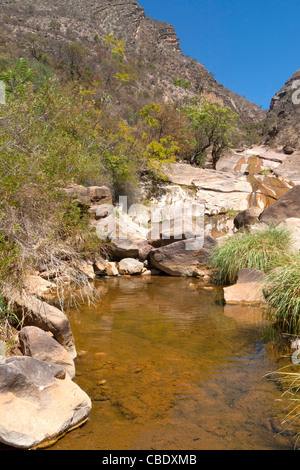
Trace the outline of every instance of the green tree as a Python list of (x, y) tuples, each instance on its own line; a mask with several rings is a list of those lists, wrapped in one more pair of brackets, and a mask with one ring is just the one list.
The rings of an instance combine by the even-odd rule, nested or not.
[(73, 42), (64, 45), (62, 49), (63, 54), (64, 58), (68, 65), (71, 78), (75, 79), (77, 74), (77, 77), (80, 78), (82, 74), (82, 68), (81, 66), (84, 60), (84, 58), (88, 53), (87, 49), (81, 44), (77, 42)]
[(221, 106), (215, 103), (207, 102), (194, 104), (183, 108), (191, 122), (190, 126), (194, 131), (195, 141), (194, 152), (190, 163), (194, 163), (202, 156), (203, 156), (208, 148), (212, 149), (213, 168), (216, 169), (216, 165), (222, 154), (227, 148), (231, 147), (231, 135), (237, 121), (238, 115), (231, 110), (230, 108)]

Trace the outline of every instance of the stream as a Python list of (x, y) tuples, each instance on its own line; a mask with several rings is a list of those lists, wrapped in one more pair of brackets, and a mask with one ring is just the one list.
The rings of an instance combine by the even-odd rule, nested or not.
[(294, 449), (293, 433), (282, 426), (285, 404), (281, 401), (282, 391), (265, 375), (277, 369), (279, 357), (267, 348), (262, 339), (262, 312), (258, 307), (224, 306), (222, 288), (203, 289), (196, 279), (160, 277), (124, 277), (99, 280), (96, 285), (102, 300), (96, 305), (83, 305), (80, 310), (68, 311), (78, 353), (75, 382), (92, 397), (93, 407), (89, 420), (85, 425), (62, 438), (50, 449), (59, 450), (281, 450)]

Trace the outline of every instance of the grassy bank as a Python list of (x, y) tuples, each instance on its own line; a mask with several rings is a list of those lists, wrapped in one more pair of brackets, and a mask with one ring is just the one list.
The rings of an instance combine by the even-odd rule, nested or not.
[(267, 276), (264, 282), (264, 293), (266, 301), (266, 315), (270, 324), (283, 333), (300, 334), (300, 257), (291, 250), (290, 246), (291, 240), (290, 234), (287, 230), (271, 226), (265, 230), (252, 232), (246, 230), (236, 234), (214, 250), (211, 261), (216, 270), (215, 283), (222, 285), (233, 285), (237, 280), (239, 270), (245, 268), (252, 268), (263, 271)]
[(253, 233), (246, 230), (238, 233), (234, 236), (230, 238), (223, 244), (214, 250), (211, 261), (216, 270), (215, 283), (222, 285), (233, 285), (237, 280), (239, 270), (245, 268), (252, 268), (264, 271), (265, 273), (269, 273), (276, 267), (285, 265), (290, 259), (289, 249), (290, 239), (290, 235), (288, 231), (271, 226), (266, 230)]

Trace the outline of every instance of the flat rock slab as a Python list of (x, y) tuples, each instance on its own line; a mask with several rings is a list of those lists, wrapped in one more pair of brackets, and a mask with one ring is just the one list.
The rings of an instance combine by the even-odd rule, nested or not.
[(245, 176), (237, 174), (205, 169), (195, 168), (190, 165), (184, 164), (171, 164), (167, 175), (171, 182), (181, 185), (194, 186), (200, 189), (201, 188), (204, 190), (225, 193), (239, 192), (248, 194), (252, 192), (252, 187)]
[(6, 445), (22, 449), (30, 449), (50, 445), (66, 432), (80, 425), (87, 419), (91, 409), (91, 400), (65, 373), (61, 367), (46, 363), (30, 357), (13, 357), (0, 362), (0, 408), (1, 412), (0, 429), (0, 442)]
[(224, 289), (224, 299), (227, 304), (236, 304), (240, 303), (243, 304), (247, 304), (264, 303), (265, 299), (263, 294), (262, 287), (259, 283), (252, 283), (238, 284), (225, 288)]
[(226, 288), (224, 288), (224, 299), (226, 304), (261, 304), (265, 302), (265, 298), (263, 293), (264, 281), (266, 277), (265, 273), (261, 271), (254, 269), (241, 269), (238, 274), (238, 279), (237, 284)]

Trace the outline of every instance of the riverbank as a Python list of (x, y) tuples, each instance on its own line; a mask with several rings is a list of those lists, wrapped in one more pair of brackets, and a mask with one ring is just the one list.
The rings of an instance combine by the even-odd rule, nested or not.
[[(21, 323), (10, 339), (14, 344), (9, 344), (8, 357), (1, 362), (2, 371), (12, 377), (16, 374), (31, 385), (26, 392), (26, 400), (33, 400), (32, 390), (36, 387), (30, 369), (39, 366), (42, 370), (45, 364), (52, 364), (54, 372), (43, 377), (38, 385), (41, 393), (47, 385), (48, 402), (53, 401), (53, 409), (60, 405), (72, 412), (68, 416), (56, 414), (58, 421), (54, 422), (50, 433), (48, 428), (38, 430), (30, 436), (10, 440), (10, 435), (24, 436), (23, 425), (27, 426), (28, 417), (22, 417), (23, 401), (18, 399), (18, 390), (9, 390), (15, 397), (14, 406), (18, 411), (20, 431), (16, 434), (10, 434), (10, 429), (16, 429), (8, 419), (2, 442), (21, 448), (32, 448), (47, 445), (62, 436), (67, 431), (85, 422), (92, 409), (92, 403), (88, 395), (75, 385), (76, 370), (74, 361), (77, 357), (77, 350), (70, 322), (63, 310), (73, 302), (79, 306), (84, 299), (102, 299), (103, 292), (97, 286), (100, 279), (107, 278), (140, 280), (146, 285), (156, 279), (177, 279), (181, 277), (193, 279), (188, 285), (189, 291), (213, 293), (216, 284), (222, 284), (222, 300), (227, 305), (267, 305), (271, 293), (266, 294), (265, 278), (276, 269), (287, 265), (291, 258), (296, 258), (297, 242), (297, 229), (292, 236), (288, 229), (292, 211), (297, 216), (298, 187), (296, 186), (259, 215), (248, 214), (248, 209), (234, 218), (235, 229), (224, 237), (214, 238), (204, 232), (203, 244), (196, 245), (197, 239), (189, 238), (193, 227), (187, 233), (170, 218), (168, 226), (159, 224), (153, 236), (153, 227), (147, 235), (138, 239), (131, 235), (128, 239), (117, 238), (110, 231), (110, 222), (113, 216), (112, 209), (118, 212), (117, 234), (126, 227), (132, 235), (142, 228), (137, 215), (120, 217), (119, 211), (107, 202), (111, 199), (106, 188), (94, 187), (88, 191), (82, 187), (68, 190), (68, 196), (72, 202), (85, 203), (92, 217), (97, 223), (97, 235), (107, 228), (106, 237), (100, 244), (102, 250), (86, 259), (76, 259), (76, 279), (82, 282), (73, 282), (67, 271), (68, 261), (64, 262), (64, 271), (57, 271), (44, 269), (25, 276), (22, 290), (15, 289), (7, 292), (7, 298), (10, 302), (6, 308), (14, 305), (12, 318), (18, 318)], [(31, 419), (39, 422), (34, 413), (46, 413), (41, 422), (48, 422), (48, 407), (39, 406), (39, 410), (31, 409)], [(79, 401), (71, 402), (64, 391), (65, 386), (73, 388)], [(275, 217), (284, 219), (279, 229), (272, 225)], [(7, 387), (4, 383), (1, 389), (1, 398), (6, 400)], [(51, 395), (51, 387), (54, 391), (58, 387), (62, 396)], [(45, 399), (42, 392), (38, 402), (42, 404)], [(95, 230), (95, 223), (91, 222), (90, 230)], [(291, 201), (287, 209), (286, 200)], [(295, 310), (294, 319), (299, 314)], [(10, 412), (7, 407), (8, 418)]]

